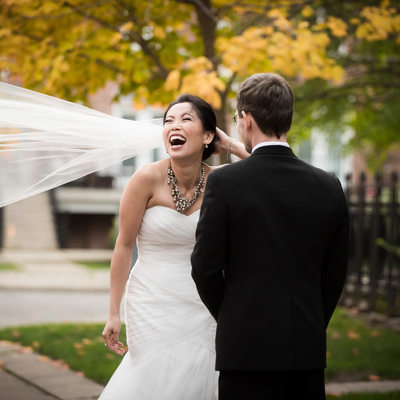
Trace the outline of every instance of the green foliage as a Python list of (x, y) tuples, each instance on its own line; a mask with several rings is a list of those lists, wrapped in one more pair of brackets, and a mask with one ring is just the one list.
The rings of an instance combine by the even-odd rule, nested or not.
[(394, 253), (395, 254), (399, 257), (400, 257), (400, 246), (395, 246), (388, 243), (382, 238), (378, 238), (377, 241), (378, 246), (379, 246), (390, 252)]

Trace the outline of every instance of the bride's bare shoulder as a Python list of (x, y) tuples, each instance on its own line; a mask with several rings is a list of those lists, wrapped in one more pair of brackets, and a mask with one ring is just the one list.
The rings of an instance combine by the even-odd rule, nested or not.
[(158, 183), (162, 178), (166, 174), (162, 172), (165, 170), (168, 161), (164, 159), (156, 162), (143, 165), (137, 169), (130, 179), (128, 183), (127, 187), (132, 186), (136, 186), (140, 185), (143, 189), (152, 187)]

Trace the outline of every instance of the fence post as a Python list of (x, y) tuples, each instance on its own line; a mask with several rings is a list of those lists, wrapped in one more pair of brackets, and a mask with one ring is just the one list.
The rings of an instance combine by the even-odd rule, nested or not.
[(354, 221), (353, 220), (354, 232), (354, 271), (356, 274), (356, 281), (354, 294), (354, 298), (355, 306), (359, 304), (361, 298), (362, 276), (362, 272), (364, 248), (364, 230), (365, 208), (365, 189), (366, 175), (363, 171), (360, 175), (360, 182), (358, 188), (357, 198), (355, 202)]
[[(387, 239), (388, 245), (395, 246), (398, 242), (398, 233), (399, 229), (398, 220), (398, 207), (399, 205), (397, 195), (397, 189), (398, 175), (394, 170), (391, 175), (390, 190), (390, 199), (388, 212), (389, 230)], [(387, 315), (391, 317), (394, 313), (396, 297), (397, 285), (393, 285), (394, 272), (394, 264), (397, 258), (396, 254), (392, 251), (388, 251), (387, 254), (388, 279), (387, 292)], [(398, 276), (397, 272), (395, 276)]]
[(375, 187), (376, 187), (373, 205), (372, 209), (371, 222), (370, 251), (371, 249), (370, 260), (370, 271), (369, 294), (369, 308), (372, 312), (375, 306), (376, 300), (377, 282), (378, 284), (380, 266), (379, 265), (379, 259), (377, 239), (379, 238), (380, 226), (380, 215), (381, 201), (382, 181), (382, 177), (378, 172), (375, 176)]

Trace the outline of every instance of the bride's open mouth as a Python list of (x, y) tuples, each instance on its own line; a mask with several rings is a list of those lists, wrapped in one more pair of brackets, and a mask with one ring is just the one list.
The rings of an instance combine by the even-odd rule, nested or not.
[(186, 138), (182, 137), (184, 136), (174, 134), (173, 136), (172, 134), (169, 140), (172, 149), (180, 149), (186, 142)]

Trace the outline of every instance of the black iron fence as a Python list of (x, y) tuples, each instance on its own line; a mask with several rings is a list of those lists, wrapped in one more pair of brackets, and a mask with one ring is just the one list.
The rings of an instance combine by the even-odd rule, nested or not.
[(348, 200), (350, 216), (350, 250), (349, 267), (346, 285), (341, 301), (346, 305), (358, 307), (362, 310), (383, 312), (390, 316), (400, 316), (400, 211), (398, 174), (394, 172), (384, 180), (381, 174), (375, 175), (373, 184), (367, 184), (365, 173), (361, 174), (356, 185), (351, 184), (352, 176), (347, 176), (346, 195)]

